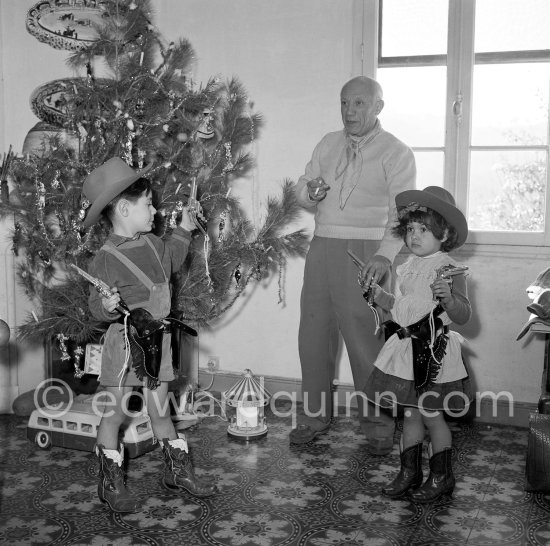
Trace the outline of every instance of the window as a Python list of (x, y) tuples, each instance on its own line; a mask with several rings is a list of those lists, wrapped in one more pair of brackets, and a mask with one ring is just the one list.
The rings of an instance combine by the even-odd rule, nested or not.
[[(378, 8), (377, 78), (383, 86), (386, 105), (380, 116), (383, 126), (412, 147), (416, 155), (419, 188), (434, 185), (443, 186), (453, 192), (458, 204), (467, 216), (471, 232), (469, 242), (497, 244), (550, 245), (550, 207), (547, 190), (549, 178), (550, 4), (549, 0), (377, 0), (364, 0)], [(368, 28), (363, 35), (366, 42), (369, 35)]]

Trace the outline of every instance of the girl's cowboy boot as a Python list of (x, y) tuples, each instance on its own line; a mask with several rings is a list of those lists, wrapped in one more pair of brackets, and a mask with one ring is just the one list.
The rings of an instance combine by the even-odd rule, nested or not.
[(421, 485), (423, 477), (422, 468), (422, 443), (420, 442), (400, 452), (401, 467), (399, 472), (395, 479), (386, 487), (382, 489), (382, 493), (387, 496), (393, 498), (399, 498), (406, 494), (411, 489), (416, 489)]
[(125, 478), (123, 467), (123, 447), (121, 443), (119, 451), (113, 450), (106, 450), (103, 445), (96, 445), (96, 451), (99, 461), (99, 472), (98, 495), (101, 501), (108, 504), (109, 508), (114, 512), (121, 513), (129, 513), (136, 512), (140, 507), (140, 503), (129, 491), (126, 487)]
[(205, 482), (196, 477), (187, 448), (185, 440), (181, 439), (169, 441), (166, 437), (161, 443), (164, 460), (164, 467), (162, 479), (162, 484), (167, 490), (174, 491), (185, 490), (195, 496), (200, 497), (206, 497), (216, 493), (216, 486)]
[(455, 478), (453, 474), (451, 463), (451, 458), (452, 452), (451, 448), (445, 448), (444, 450), (433, 455), (430, 459), (430, 473), (425, 483), (418, 489), (410, 493), (409, 497), (413, 502), (424, 503), (434, 502), (444, 495), (451, 496), (455, 486)]

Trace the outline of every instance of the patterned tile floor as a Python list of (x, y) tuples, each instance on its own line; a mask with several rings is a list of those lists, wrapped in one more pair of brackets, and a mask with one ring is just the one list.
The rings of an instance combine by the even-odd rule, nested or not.
[(161, 461), (159, 449), (129, 461), (128, 486), (144, 501), (141, 513), (115, 516), (96, 499), (96, 463), (92, 453), (55, 447), (49, 451), (41, 450), (26, 439), (26, 419), (10, 415), (0, 416), (0, 545), (161, 545), (280, 546), (493, 545), (550, 545), (550, 497), (523, 491), (527, 429), (489, 427), (485, 425), (453, 424), (457, 484), (453, 498), (419, 506), (405, 500), (392, 501), (380, 495), (380, 487), (393, 477), (399, 464), (397, 442), (389, 457), (368, 456), (356, 417), (338, 416), (330, 432), (306, 446), (288, 446), (289, 420), (268, 414), (269, 432), (264, 439), (243, 443), (227, 438), (227, 423), (219, 418), (206, 418), (187, 431), (198, 475), (216, 478), (220, 492), (209, 499), (170, 496), (159, 484)]

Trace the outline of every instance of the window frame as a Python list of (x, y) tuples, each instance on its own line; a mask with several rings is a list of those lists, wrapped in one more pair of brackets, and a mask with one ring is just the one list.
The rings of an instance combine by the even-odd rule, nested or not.
[(550, 246), (550, 111), (547, 129), (547, 143), (543, 145), (522, 146), (518, 145), (488, 146), (471, 146), (473, 75), (475, 66), (485, 64), (507, 64), (533, 62), (550, 62), (550, 50), (508, 51), (474, 53), (475, 0), (449, 0), (449, 6), (447, 54), (384, 57), (382, 45), (382, 0), (355, 0), (357, 16), (361, 16), (362, 22), (360, 44), (354, 39), (354, 47), (360, 45), (361, 59), (356, 64), (362, 74), (376, 77), (377, 67), (447, 66), (447, 82), (445, 124), (445, 141), (442, 147), (412, 147), (413, 151), (442, 151), (444, 155), (444, 187), (454, 194), (458, 205), (462, 210), (467, 211), (468, 201), (469, 169), (471, 152), (481, 151), (516, 150), (528, 150), (545, 151), (547, 158), (545, 208), (545, 228), (543, 232), (497, 231), (470, 230), (468, 243), (480, 244)]

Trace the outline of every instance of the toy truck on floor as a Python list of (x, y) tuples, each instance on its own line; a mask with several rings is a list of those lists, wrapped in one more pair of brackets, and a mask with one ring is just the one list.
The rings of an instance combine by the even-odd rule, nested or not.
[[(101, 417), (100, 413), (93, 410), (92, 405), (74, 403), (54, 410), (39, 408), (34, 410), (30, 416), (27, 427), (27, 438), (35, 443), (40, 449), (49, 449), (54, 446), (94, 452), (98, 428)], [(141, 412), (130, 412), (121, 432), (121, 440), (124, 445), (126, 453), (130, 458), (135, 458), (155, 448), (157, 443), (153, 433), (149, 417)]]

